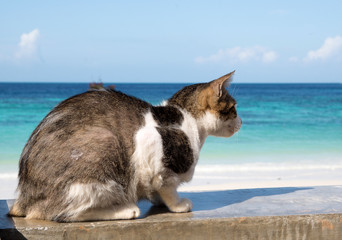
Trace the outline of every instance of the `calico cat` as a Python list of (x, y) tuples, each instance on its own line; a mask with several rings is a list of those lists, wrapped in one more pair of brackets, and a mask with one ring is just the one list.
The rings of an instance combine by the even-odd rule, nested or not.
[(89, 91), (70, 98), (60, 103), (44, 118), (31, 135), (20, 157), (19, 170), (18, 198), (8, 214), (12, 216), (24, 216), (28, 219), (44, 219), (65, 222), (99, 220), (130, 219), (137, 218), (140, 213), (137, 203), (139, 199), (147, 199), (156, 204), (165, 204), (171, 212), (187, 212), (192, 210), (192, 202), (187, 199), (180, 199), (176, 190), (181, 183), (191, 181), (202, 145), (208, 135), (230, 137), (240, 129), (242, 122), (236, 112), (236, 102), (226, 89), (234, 72), (207, 83), (187, 86), (178, 92), (161, 106), (153, 106), (146, 102), (114, 90)]

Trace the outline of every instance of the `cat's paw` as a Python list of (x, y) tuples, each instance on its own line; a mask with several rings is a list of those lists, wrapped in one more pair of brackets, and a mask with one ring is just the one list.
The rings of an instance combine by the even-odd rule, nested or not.
[(135, 205), (130, 205), (132, 206), (122, 208), (117, 210), (114, 215), (115, 217), (113, 218), (118, 219), (133, 219), (139, 217), (140, 213), (140, 209)]
[(176, 204), (170, 207), (170, 210), (173, 212), (182, 213), (191, 211), (193, 206), (191, 200), (184, 198), (182, 199)]

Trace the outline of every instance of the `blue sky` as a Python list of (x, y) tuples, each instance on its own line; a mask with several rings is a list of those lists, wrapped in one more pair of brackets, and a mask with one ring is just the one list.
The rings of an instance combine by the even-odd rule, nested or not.
[(209, 81), (236, 69), (234, 81), (238, 83), (251, 82), (342, 82), (342, 1), (336, 1), (191, 1), (18, 1), (0, 1), (0, 82), (87, 82), (96, 81), (100, 78), (105, 82), (200, 82)]

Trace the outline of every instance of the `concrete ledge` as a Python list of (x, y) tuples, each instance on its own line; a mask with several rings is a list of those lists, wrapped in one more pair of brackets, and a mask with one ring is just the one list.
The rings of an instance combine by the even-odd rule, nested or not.
[(253, 217), (191, 220), (191, 219), (178, 220), (152, 221), (133, 221), (129, 222), (125, 221), (98, 223), (68, 224), (62, 224), (55, 226), (42, 225), (33, 227), (21, 227), (17, 229), (13, 229), (1, 230), (0, 235), (1, 239), (206, 239), (276, 239), (337, 239), (341, 239), (342, 233), (342, 215), (333, 214), (331, 215), (317, 215), (277, 217)]
[(5, 215), (13, 201), (0, 200), (0, 239), (130, 239), (273, 239), (341, 239), (342, 233), (342, 187), (336, 186), (333, 187), (285, 188), (237, 190), (194, 193), (182, 193), (183, 197), (187, 197), (192, 199), (195, 207), (193, 212), (184, 214), (169, 213), (166, 208), (153, 206), (149, 203), (144, 201), (139, 203), (142, 213), (141, 218), (134, 220), (73, 223), (58, 223), (46, 221), (28, 220), (21, 218), (9, 218)]

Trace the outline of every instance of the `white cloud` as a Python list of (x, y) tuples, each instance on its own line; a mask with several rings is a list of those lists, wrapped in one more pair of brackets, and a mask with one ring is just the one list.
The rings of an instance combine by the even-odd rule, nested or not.
[(195, 62), (197, 63), (218, 62), (223, 62), (227, 61), (232, 62), (240, 62), (257, 61), (261, 61), (265, 63), (269, 63), (275, 61), (277, 58), (277, 54), (275, 51), (267, 50), (266, 48), (259, 46), (244, 48), (238, 46), (238, 47), (231, 48), (225, 49), (221, 49), (216, 53), (207, 57), (199, 57), (195, 58)]
[(304, 61), (323, 60), (330, 58), (339, 54), (342, 52), (342, 37), (338, 36), (334, 37), (335, 38), (330, 37), (326, 38), (323, 44), (320, 48), (316, 50), (312, 50), (308, 52), (306, 58), (305, 56)]
[(262, 57), (262, 61), (268, 63), (268, 62), (272, 62), (276, 60), (277, 56), (277, 54), (273, 51), (265, 51), (267, 52), (263, 53)]
[(35, 29), (29, 33), (23, 33), (20, 38), (19, 48), (15, 55), (15, 57), (21, 59), (28, 58), (32, 58), (36, 56), (37, 52), (38, 41), (40, 34), (39, 30), (37, 29)]
[(295, 63), (299, 62), (299, 61), (298, 57), (292, 56), (294, 57), (290, 57), (289, 60), (291, 62)]

